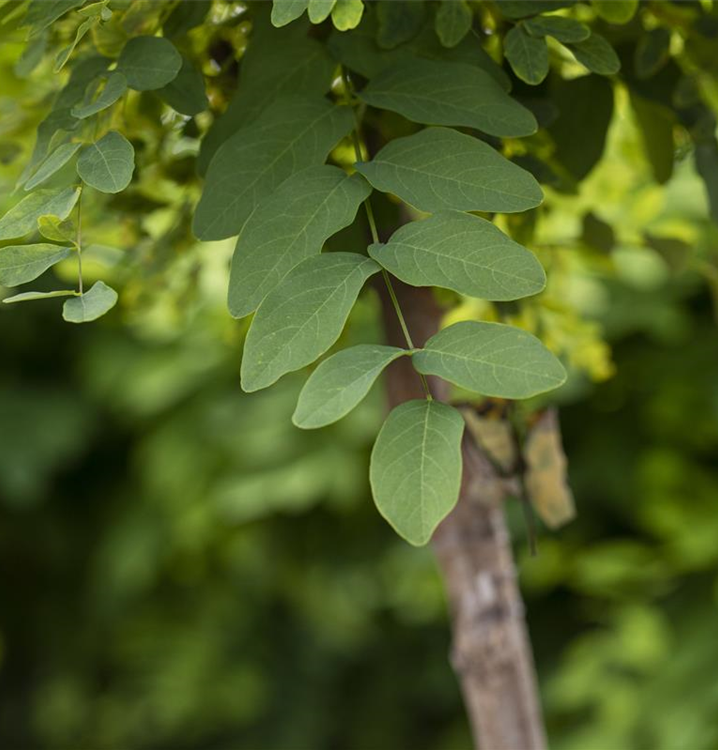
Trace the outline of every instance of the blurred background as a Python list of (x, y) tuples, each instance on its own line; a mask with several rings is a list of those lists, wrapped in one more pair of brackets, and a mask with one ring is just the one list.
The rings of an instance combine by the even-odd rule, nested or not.
[[(102, 224), (103, 204), (88, 208), (88, 277), (99, 271), (122, 288), (120, 306), (96, 325), (68, 326), (52, 302), (0, 308), (0, 747), (10, 750), (183, 750), (468, 750), (471, 740), (449, 658), (450, 637), (444, 595), (430, 549), (414, 549), (397, 538), (374, 509), (367, 482), (368, 453), (385, 409), (380, 388), (348, 419), (318, 432), (299, 432), (289, 421), (304, 372), (252, 397), (241, 393), (238, 382), (243, 325), (230, 319), (224, 305), (231, 243), (195, 244), (185, 238), (192, 196), (173, 187), (171, 212), (163, 202), (169, 185), (148, 168), (134, 197), (113, 199), (124, 220)], [(688, 152), (677, 151), (674, 176), (662, 187), (654, 184), (625, 95), (619, 89), (605, 157), (574, 195), (549, 192), (529, 244), (549, 270), (547, 293), (515, 313), (515, 321), (532, 329), (539, 314), (544, 338), (571, 366), (571, 380), (557, 396), (578, 517), (556, 533), (541, 529), (538, 558), (529, 558), (520, 508), (508, 506), (552, 749), (561, 750), (713, 750), (718, 747), (718, 377), (716, 230)], [(357, 307), (346, 337), (377, 341), (377, 302), (369, 292)], [(18, 167), (5, 149), (0, 166), (0, 207), (3, 212), (18, 200), (12, 193)], [(0, 98), (0, 135), (18, 131), (17, 92), (10, 86)], [(452, 311), (452, 317), (491, 316), (490, 310), (468, 299)], [(70, 284), (75, 268), (58, 269)]]

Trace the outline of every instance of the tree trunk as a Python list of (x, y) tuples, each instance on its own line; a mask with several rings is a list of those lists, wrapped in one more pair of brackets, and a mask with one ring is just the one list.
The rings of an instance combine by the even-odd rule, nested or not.
[[(436, 531), (432, 542), (444, 579), (452, 615), (453, 631), (452, 664), (459, 680), (476, 746), (484, 750), (544, 750), (546, 743), (530, 645), (526, 629), (520, 592), (518, 588), (510, 541), (502, 507), (505, 495), (513, 489), (510, 480), (500, 476), (467, 430), (463, 442), (463, 476), (459, 503)], [(413, 288), (395, 281), (396, 292), (416, 346), (420, 346), (437, 330), (440, 313), (430, 290)], [(409, 361), (403, 357), (390, 366), (387, 376), (388, 399), (391, 407), (410, 398), (424, 398), (420, 382)], [(403, 339), (395, 313), (384, 289), (378, 286), (382, 300), (387, 341), (402, 346)], [(445, 384), (433, 379), (430, 386), (436, 396), (443, 397)]]

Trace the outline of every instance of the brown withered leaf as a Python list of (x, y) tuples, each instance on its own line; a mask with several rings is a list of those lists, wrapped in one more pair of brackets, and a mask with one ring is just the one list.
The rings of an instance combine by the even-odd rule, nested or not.
[(514, 471), (517, 464), (517, 449), (511, 426), (505, 416), (505, 404), (489, 400), (489, 404), (484, 404), (479, 411), (472, 405), (461, 409), (470, 433), (474, 438), (478, 446), (484, 450), (492, 461), (502, 470), (508, 473)]

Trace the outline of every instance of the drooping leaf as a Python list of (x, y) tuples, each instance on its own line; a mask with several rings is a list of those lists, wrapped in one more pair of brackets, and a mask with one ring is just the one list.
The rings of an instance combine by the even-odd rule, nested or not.
[(604, 37), (594, 32), (587, 40), (570, 45), (569, 47), (578, 61), (592, 72), (606, 76), (613, 75), (620, 70), (620, 61), (615, 51)]
[(69, 256), (73, 248), (44, 243), (36, 244), (0, 247), (0, 284), (11, 287), (26, 283), (37, 278), (49, 268)]
[(377, 190), (392, 193), (422, 211), (433, 212), (444, 210), (515, 212), (527, 210), (540, 204), (543, 197), (540, 187), (530, 174), (507, 160), (484, 142), (450, 128), (428, 128), (411, 136), (393, 140), (381, 150), (371, 162), (356, 164), (357, 168)]
[(504, 52), (516, 75), (525, 82), (531, 85), (536, 85), (542, 82), (549, 72), (549, 64), (548, 49), (545, 39), (528, 34), (522, 25), (516, 25), (506, 35), (504, 41)]
[(465, 389), (489, 396), (513, 399), (522, 399), (557, 388), (566, 380), (566, 373), (558, 359), (533, 335), (512, 326), (496, 323), (465, 321), (450, 325), (429, 339), (422, 350), (413, 355), (413, 362), (417, 370), (426, 375), (436, 375)]
[(523, 21), (523, 27), (530, 35), (538, 37), (550, 36), (563, 43), (571, 43), (580, 42), (586, 39), (592, 34), (589, 27), (571, 18), (559, 16), (537, 16)]
[(36, 228), (37, 220), (42, 216), (48, 214), (55, 215), (62, 219), (66, 218), (74, 207), (80, 194), (80, 188), (69, 188), (39, 190), (27, 196), (9, 211), (0, 221), (0, 241), (24, 236)]
[(108, 77), (103, 89), (95, 99), (85, 104), (78, 105), (72, 108), (71, 112), (73, 116), (79, 119), (85, 119), (109, 107), (113, 104), (124, 94), (127, 89), (127, 82), (125, 76), (119, 72), (113, 72)]
[(274, 26), (279, 28), (288, 24), (300, 17), (307, 9), (310, 0), (273, 0), (271, 16), (271, 21)]
[(47, 239), (56, 242), (68, 243), (74, 245), (77, 235), (77, 229), (74, 221), (70, 218), (63, 220), (56, 216), (50, 215), (43, 215), (38, 219), (37, 223), (40, 234)]
[(267, 197), (290, 175), (306, 167), (323, 163), (330, 150), (354, 126), (350, 108), (335, 106), (323, 99), (312, 100), (296, 97), (286, 97), (273, 104), (257, 122), (239, 131), (221, 146), (210, 164), (202, 197), (195, 213), (193, 227), (196, 236), (203, 240), (218, 240), (238, 234), (249, 216), (262, 199)]
[(3, 299), (3, 303), (10, 304), (28, 301), (32, 301), (58, 297), (73, 296), (77, 293), (72, 290), (56, 290), (58, 291), (44, 292), (25, 292)]
[(337, 0), (309, 0), (308, 9), (308, 15), (311, 22), (315, 24), (318, 24), (324, 21), (330, 14)]
[(130, 183), (134, 169), (134, 150), (130, 142), (121, 134), (116, 131), (110, 131), (97, 142), (86, 147), (81, 154), (77, 163), (77, 171), (82, 180), (88, 185), (102, 192), (109, 193), (116, 193), (125, 189)]
[(31, 0), (23, 24), (31, 26), (30, 36), (35, 36), (48, 27), (70, 10), (83, 4), (85, 0)]
[(384, 49), (392, 49), (414, 38), (420, 31), (424, 22), (425, 15), (424, 2), (385, 2), (377, 4), (376, 11), (378, 26), (376, 34), (377, 45)]
[(635, 73), (638, 78), (644, 80), (649, 78), (661, 69), (668, 61), (670, 57), (671, 32), (662, 26), (643, 32), (639, 38), (635, 49), (634, 62)]
[(97, 281), (88, 291), (81, 295), (75, 296), (64, 303), (63, 308), (63, 319), (68, 322), (77, 323), (92, 322), (105, 314), (117, 304), (118, 296), (116, 291), (101, 281)]
[(429, 541), (435, 529), (454, 507), (458, 499), (462, 472), (461, 441), (465, 424), (459, 412), (453, 407), (436, 401), (413, 400), (404, 403), (392, 410), (380, 431), (371, 454), (370, 479), (373, 497), (379, 511), (400, 536), (415, 545), (424, 545)]
[(295, 425), (304, 429), (320, 428), (335, 422), (345, 416), (361, 402), (383, 370), (394, 360), (408, 353), (408, 350), (389, 346), (371, 345), (359, 345), (338, 352), (321, 363), (308, 379), (299, 396), (297, 406), (292, 419)]
[(55, 73), (59, 72), (66, 64), (77, 46), (87, 33), (95, 26), (99, 23), (99, 17), (89, 17), (78, 26), (75, 36), (71, 44), (60, 51), (57, 56), (54, 68)]
[(170, 83), (179, 73), (182, 63), (181, 55), (170, 41), (162, 37), (146, 36), (137, 36), (128, 40), (121, 52), (116, 69), (124, 75), (130, 88), (140, 91), (160, 89)]
[(364, 5), (363, 0), (336, 0), (331, 12), (332, 21), (336, 29), (340, 31), (346, 31), (354, 28), (359, 25), (364, 11)]
[(452, 211), (438, 213), (425, 220), (406, 224), (394, 233), (387, 244), (372, 244), (369, 249), (370, 256), (402, 281), (414, 286), (437, 286), (452, 289), (462, 294), (492, 300), (513, 300), (540, 292), (545, 284), (545, 274), (540, 264), (533, 254), (505, 235), (490, 222), (473, 215)]
[(481, 130), (491, 135), (506, 137), (526, 136), (536, 132), (537, 124), (532, 113), (510, 97), (490, 75), (481, 69), (464, 64), (425, 60), (418, 58), (389, 68), (371, 80), (359, 95), (362, 100), (375, 107), (394, 111), (415, 122), (433, 125), (465, 126)]
[(329, 253), (309, 258), (291, 270), (279, 285), (268, 294), (257, 311), (246, 339), (241, 369), (242, 389), (249, 393), (271, 385), (283, 375), (311, 363), (327, 350), (338, 338), (354, 303), (365, 281), (380, 269), (375, 262), (361, 255), (349, 253)]
[(207, 109), (209, 103), (206, 94), (204, 76), (189, 60), (183, 57), (181, 69), (175, 78), (168, 84), (157, 91), (158, 95), (168, 104), (179, 113), (189, 116), (193, 116)]
[(473, 18), (473, 14), (466, 0), (442, 0), (436, 12), (435, 21), (435, 28), (437, 35), (443, 46), (450, 48), (454, 47), (462, 41), (471, 29)]
[(624, 24), (631, 20), (637, 11), (639, 0), (591, 0), (591, 3), (597, 12), (599, 16), (610, 23), (617, 24)]
[(25, 184), (24, 189), (29, 191), (42, 184), (57, 172), (64, 167), (81, 147), (83, 143), (75, 142), (70, 142), (60, 146), (51, 153), (38, 167)]
[(251, 215), (238, 240), (231, 266), (228, 300), (230, 313), (235, 317), (242, 317), (254, 311), (265, 297), (286, 275), (296, 265), (307, 258), (319, 254), (325, 241), (332, 235), (353, 221), (360, 203), (370, 194), (370, 187), (360, 175), (349, 176), (337, 167), (324, 165), (303, 170), (288, 179)]

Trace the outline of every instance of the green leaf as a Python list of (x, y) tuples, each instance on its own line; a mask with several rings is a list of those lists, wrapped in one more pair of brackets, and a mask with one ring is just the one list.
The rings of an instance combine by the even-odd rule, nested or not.
[(463, 64), (416, 59), (390, 67), (372, 79), (358, 97), (372, 106), (397, 112), (412, 121), (424, 124), (473, 127), (495, 136), (514, 137), (530, 135), (537, 131), (537, 123), (532, 113), (510, 97), (490, 75), (481, 69)]
[(102, 192), (109, 193), (116, 193), (125, 189), (130, 183), (134, 169), (134, 150), (130, 142), (122, 135), (116, 131), (110, 131), (98, 141), (84, 149), (78, 160), (77, 167), (78, 174), (86, 184)]
[(577, 0), (498, 0), (499, 7), (503, 15), (508, 18), (515, 19), (523, 18), (541, 13), (548, 12), (573, 5)]
[(248, 393), (269, 386), (285, 374), (310, 364), (328, 349), (340, 335), (350, 311), (365, 281), (379, 270), (379, 266), (367, 257), (351, 253), (328, 253), (307, 259), (291, 270), (280, 284), (271, 291), (261, 304), (253, 320), (246, 339), (241, 369), (242, 388)]
[(9, 297), (4, 299), (3, 302), (7, 304), (38, 300), (57, 297), (70, 296), (74, 296), (76, 293), (72, 290), (57, 290), (59, 291), (43, 292), (26, 292)]
[(71, 44), (59, 52), (57, 56), (54, 68), (55, 73), (59, 72), (65, 65), (81, 40), (99, 21), (99, 17), (89, 17), (78, 26), (75, 36)]
[(340, 31), (346, 31), (355, 28), (360, 23), (364, 10), (364, 4), (362, 0), (336, 0), (331, 13), (333, 25)]
[(673, 129), (675, 124), (675, 116), (669, 108), (640, 96), (634, 92), (630, 92), (630, 99), (642, 137), (646, 154), (650, 163), (654, 177), (659, 184), (663, 184), (669, 180), (673, 172), (675, 146)]
[(163, 100), (179, 113), (189, 116), (193, 116), (207, 109), (209, 105), (205, 89), (205, 82), (203, 74), (187, 59), (183, 57), (181, 69), (175, 79), (157, 92)]
[(46, 32), (28, 40), (18, 60), (13, 67), (13, 71), (18, 78), (28, 78), (33, 71), (44, 58), (47, 47), (48, 37), (48, 33)]
[(470, 30), (473, 22), (473, 14), (469, 5), (465, 0), (442, 0), (437, 10), (435, 18), (435, 28), (437, 35), (443, 46), (451, 49), (461, 42)]
[(118, 71), (124, 74), (130, 88), (140, 91), (160, 89), (170, 83), (179, 73), (182, 63), (181, 55), (170, 41), (164, 38), (149, 36), (138, 36), (130, 39), (125, 45), (120, 55), (117, 66)]
[(531, 35), (537, 37), (551, 36), (561, 43), (574, 43), (588, 39), (591, 34), (590, 28), (584, 24), (570, 18), (559, 16), (537, 16), (523, 22), (524, 29)]
[(371, 345), (359, 345), (338, 352), (322, 362), (310, 376), (300, 394), (292, 420), (295, 425), (303, 429), (311, 429), (323, 427), (337, 421), (346, 415), (362, 401), (380, 374), (391, 362), (404, 355), (408, 354), (408, 350), (389, 346)]
[(427, 219), (406, 224), (394, 233), (387, 244), (374, 244), (369, 247), (370, 256), (397, 277), (413, 286), (440, 286), (466, 295), (492, 300), (514, 300), (541, 292), (545, 285), (545, 275), (541, 265), (533, 254), (505, 235), (490, 222), (473, 215), (452, 211), (438, 213)]
[(112, 72), (108, 77), (104, 87), (97, 97), (93, 100), (85, 104), (78, 105), (72, 108), (71, 114), (78, 119), (85, 119), (109, 107), (113, 104), (124, 94), (127, 89), (127, 82), (125, 76), (119, 72)]
[(16, 286), (34, 280), (52, 266), (68, 257), (73, 248), (44, 243), (27, 245), (7, 246), (0, 249), (0, 283), (5, 286)]
[(592, 72), (606, 76), (612, 75), (620, 71), (620, 61), (615, 51), (604, 37), (594, 32), (587, 40), (568, 46), (578, 61)]
[(670, 50), (671, 34), (669, 30), (663, 27), (658, 27), (642, 33), (639, 38), (636, 46), (634, 58), (634, 66), (637, 77), (642, 80), (649, 78), (661, 69), (670, 59)]
[(221, 146), (210, 164), (203, 193), (195, 213), (193, 227), (196, 236), (203, 240), (218, 240), (238, 234), (257, 205), (266, 198), (289, 176), (306, 167), (323, 163), (328, 153), (353, 127), (353, 117), (349, 107), (338, 107), (322, 99), (312, 100), (296, 97), (286, 97), (274, 103), (257, 122), (239, 131)]
[(591, 0), (591, 4), (595, 9), (599, 16), (610, 23), (617, 24), (624, 24), (631, 20), (635, 14), (638, 8), (638, 0)]
[(413, 400), (404, 403), (392, 410), (381, 429), (371, 454), (370, 479), (373, 497), (379, 511), (400, 536), (416, 546), (427, 544), (439, 523), (450, 513), (458, 500), (461, 481), (462, 467), (461, 443), (465, 424), (460, 414), (454, 407), (435, 401)]
[(231, 266), (228, 300), (230, 313), (238, 318), (253, 312), (265, 297), (286, 275), (298, 263), (321, 252), (324, 243), (330, 236), (352, 223), (359, 205), (370, 193), (370, 187), (360, 175), (349, 176), (337, 167), (324, 165), (302, 170), (283, 182), (269, 198), (261, 203), (248, 220), (238, 240)]
[(330, 14), (335, 4), (336, 0), (309, 0), (308, 9), (308, 15), (311, 22), (315, 24), (318, 24), (324, 21)]
[(35, 36), (55, 22), (59, 18), (70, 10), (83, 4), (85, 0), (31, 0), (24, 21), (24, 25), (28, 25), (32, 27), (30, 36)]
[(309, 0), (273, 0), (273, 5), (271, 15), (271, 21), (274, 27), (281, 27), (287, 25), (301, 16), (308, 7)]
[(378, 23), (376, 38), (379, 47), (385, 49), (392, 49), (414, 38), (421, 29), (425, 18), (423, 2), (392, 2), (377, 3), (376, 12)]
[(539, 205), (543, 198), (539, 185), (530, 174), (507, 160), (484, 142), (472, 137), (447, 128), (428, 128), (411, 136), (395, 139), (385, 146), (371, 162), (356, 164), (357, 168), (377, 190), (392, 193), (422, 211), (433, 212), (449, 209), (470, 211), (520, 212)]
[(25, 191), (29, 191), (40, 185), (51, 177), (69, 162), (83, 144), (78, 142), (72, 142), (61, 145), (50, 154), (40, 165), (28, 180), (24, 187)]
[(520, 24), (510, 30), (504, 39), (504, 49), (505, 55), (516, 75), (525, 82), (531, 85), (537, 85), (545, 79), (549, 71), (548, 47), (544, 39), (535, 37), (528, 34)]
[(75, 223), (70, 219), (62, 220), (58, 217), (53, 215), (43, 215), (38, 220), (38, 228), (43, 237), (52, 241), (58, 242), (75, 244), (75, 239), (77, 235), (77, 231)]
[(77, 323), (92, 322), (105, 314), (117, 304), (118, 296), (116, 291), (101, 281), (97, 281), (90, 290), (81, 295), (76, 296), (66, 301), (63, 307), (63, 319), (68, 322)]
[(496, 323), (465, 321), (449, 326), (429, 339), (423, 349), (412, 356), (414, 366), (421, 374), (438, 376), (465, 389), (487, 396), (512, 399), (522, 399), (556, 388), (566, 380), (566, 373), (558, 359), (533, 335), (512, 326)]
[(35, 229), (39, 218), (44, 215), (51, 214), (63, 219), (67, 217), (74, 207), (80, 194), (80, 188), (69, 188), (39, 190), (27, 196), (9, 211), (0, 221), (0, 241), (24, 236)]

